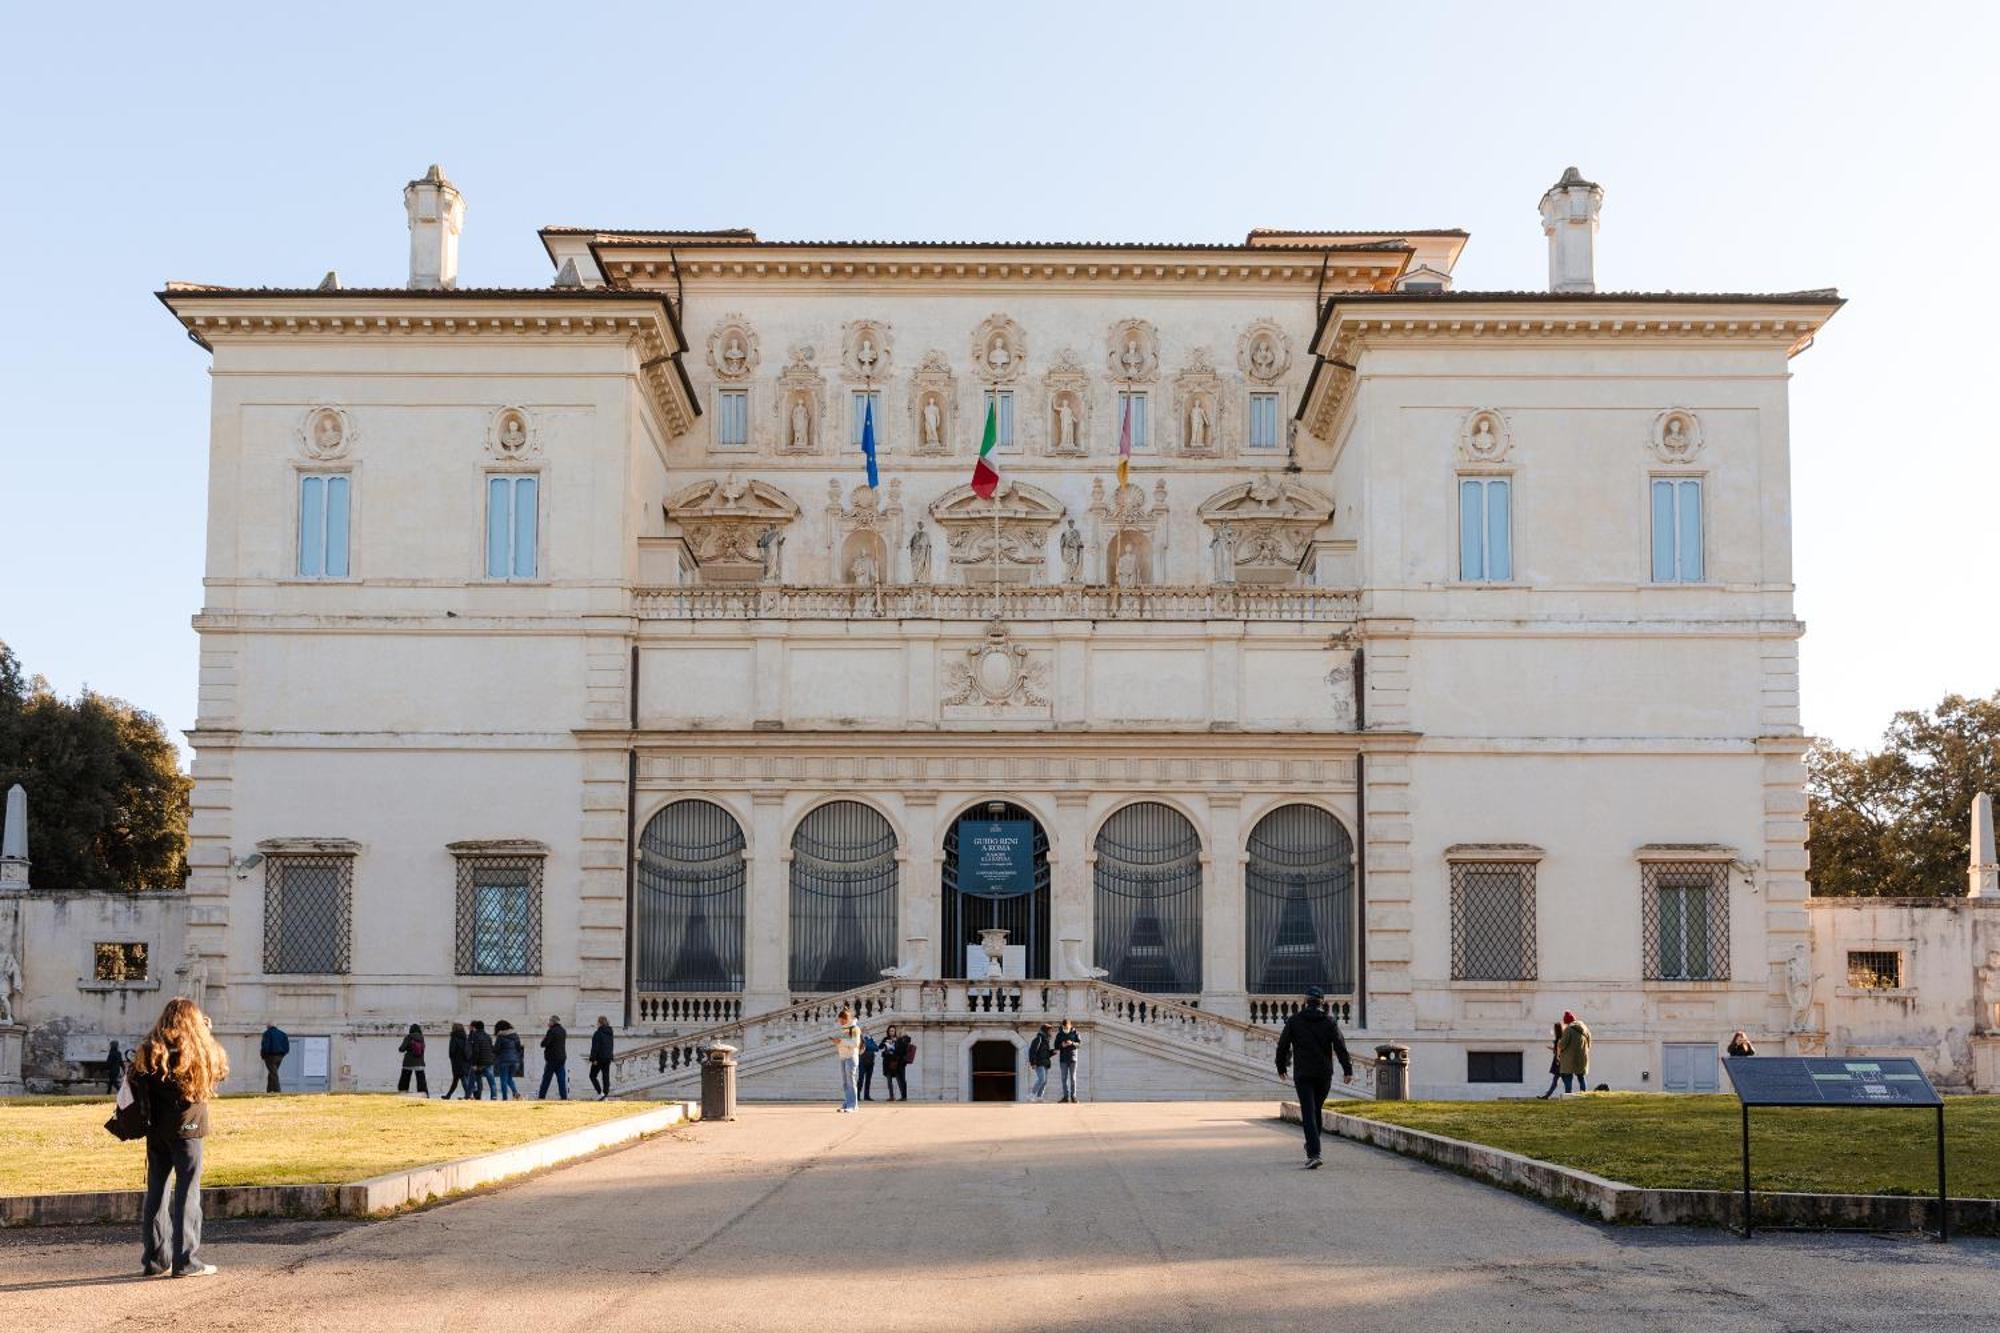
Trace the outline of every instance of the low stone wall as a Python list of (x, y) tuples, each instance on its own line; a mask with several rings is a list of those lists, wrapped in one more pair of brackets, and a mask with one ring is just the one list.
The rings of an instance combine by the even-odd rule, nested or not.
[[(455, 1161), (422, 1166), (354, 1183), (204, 1188), (201, 1192), (204, 1218), (266, 1216), (376, 1216), (519, 1177), (657, 1134), (700, 1115), (696, 1103), (672, 1102), (635, 1114)], [(144, 1192), (128, 1190), (12, 1196), (0, 1196), (0, 1227), (139, 1223)]]
[[(1327, 1132), (1451, 1169), (1462, 1174), (1611, 1223), (1741, 1227), (1742, 1198), (1740, 1192), (1642, 1188), (1484, 1145), (1326, 1110), (1321, 1123)], [(1757, 1226), (1894, 1230), (1936, 1230), (1936, 1198), (1920, 1196), (1819, 1194), (1752, 1191)], [(2000, 1199), (1950, 1199), (1952, 1233), (2000, 1233)], [(1288, 1101), (1280, 1103), (1280, 1118), (1299, 1124), (1300, 1105)]]

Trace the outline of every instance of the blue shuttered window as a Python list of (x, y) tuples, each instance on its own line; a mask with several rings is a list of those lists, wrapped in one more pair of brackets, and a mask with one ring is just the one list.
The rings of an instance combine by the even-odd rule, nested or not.
[(1506, 477), (1463, 477), (1459, 478), (1460, 581), (1508, 582), (1513, 579), (1511, 519), (1511, 480)]
[(1651, 485), (1652, 535), (1652, 580), (1659, 583), (1680, 582), (1700, 582), (1704, 580), (1702, 484), (1699, 478), (1654, 478)]
[(748, 392), (744, 390), (720, 390), (716, 396), (717, 419), (716, 428), (716, 446), (720, 449), (742, 449), (748, 447)]
[(538, 478), (531, 475), (490, 475), (488, 479), (488, 495), (486, 533), (486, 577), (499, 579), (533, 579), (537, 574), (538, 500)]
[[(1122, 391), (1118, 393), (1117, 410), (1113, 425), (1114, 431), (1122, 431), (1127, 403), (1129, 399), (1131, 414), (1132, 447), (1135, 452), (1150, 449), (1150, 440), (1148, 426), (1148, 395), (1146, 391)], [(1117, 439), (1114, 434), (1113, 443), (1115, 452)]]
[(349, 510), (350, 478), (345, 474), (307, 474), (300, 477), (299, 506), (299, 535), (296, 570), (300, 578), (345, 578), (349, 571)]
[[(1014, 400), (1013, 390), (988, 390), (985, 395), (986, 403), (981, 412), (993, 407), (997, 399), (997, 427), (996, 450), (1012, 451), (1016, 446)], [(877, 409), (878, 444), (881, 430), (880, 407), (878, 402)], [(859, 424), (855, 429), (855, 444), (859, 444)], [(984, 419), (982, 414), (980, 429), (983, 435)]]
[(1279, 407), (1279, 394), (1259, 392), (1250, 394), (1250, 420), (1249, 447), (1255, 449), (1276, 449), (1280, 442)]

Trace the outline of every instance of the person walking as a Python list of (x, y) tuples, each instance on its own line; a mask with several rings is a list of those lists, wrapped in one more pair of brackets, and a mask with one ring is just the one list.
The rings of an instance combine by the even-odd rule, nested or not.
[(899, 1090), (903, 1101), (909, 1100), (906, 1075), (908, 1066), (915, 1060), (915, 1044), (908, 1036), (900, 1033), (897, 1027), (891, 1025), (886, 1030), (879, 1048), (879, 1055), (887, 1089), (887, 1100), (895, 1101)]
[(1539, 1099), (1550, 1099), (1556, 1090), (1560, 1081), (1560, 1060), (1559, 1055), (1560, 1043), (1565, 1025), (1560, 1020), (1552, 1023), (1552, 1038), (1548, 1045), (1551, 1055), (1548, 1072), (1550, 1076), (1550, 1082), (1545, 1092), (1539, 1095)]
[(1739, 1030), (1733, 1033), (1726, 1052), (1730, 1058), (1747, 1058), (1754, 1057), (1756, 1053), (1754, 1046), (1745, 1031)]
[(864, 1034), (861, 1049), (858, 1057), (857, 1092), (861, 1100), (872, 1100), (871, 1089), (880, 1045), (874, 1037)]
[(275, 1024), (270, 1024), (264, 1029), (260, 1042), (260, 1057), (267, 1070), (267, 1093), (281, 1093), (280, 1068), (290, 1048), (288, 1035)]
[(1578, 1092), (1588, 1091), (1588, 1075), (1591, 1035), (1587, 1027), (1569, 1010), (1562, 1015), (1563, 1030), (1557, 1045), (1558, 1067), (1564, 1095), (1569, 1094), (1573, 1079)]
[(1352, 1079), (1352, 1062), (1335, 1020), (1324, 1008), (1324, 991), (1317, 985), (1306, 988), (1304, 1007), (1289, 1017), (1282, 1029), (1276, 1049), (1277, 1072), (1281, 1079), (1290, 1076), (1299, 1099), (1308, 1170), (1321, 1167), (1321, 1137), (1323, 1107), (1332, 1086), (1332, 1067), (1337, 1058), (1344, 1079)]
[(466, 1029), (462, 1023), (454, 1021), (451, 1025), (448, 1041), (448, 1060), (451, 1078), (451, 1085), (441, 1099), (448, 1100), (456, 1093), (462, 1093), (464, 1098), (470, 1099), (473, 1091), (467, 1081), (468, 1065), (468, 1043)]
[(566, 1049), (567, 1033), (556, 1015), (551, 1015), (544, 1035), (540, 1043), (544, 1058), (544, 1069), (540, 1084), (539, 1097), (546, 1100), (551, 1080), (558, 1086), (559, 1099), (569, 1099), (566, 1062)]
[(482, 1099), (482, 1084), (486, 1096), (497, 1095), (492, 1067), (495, 1057), (495, 1041), (486, 1030), (483, 1020), (471, 1020), (467, 1041), (467, 1094), (474, 1100)]
[(607, 1017), (600, 1015), (591, 1036), (588, 1054), (588, 1073), (591, 1086), (597, 1092), (599, 1101), (607, 1099), (611, 1089), (611, 1065), (614, 1053), (614, 1033)]
[(399, 1045), (403, 1058), (397, 1088), (399, 1093), (408, 1092), (413, 1073), (417, 1089), (425, 1098), (429, 1097), (425, 1066), (425, 1038), (420, 1025), (413, 1022)]
[(844, 1006), (839, 1011), (837, 1032), (829, 1039), (835, 1048), (842, 1082), (842, 1103), (839, 1110), (843, 1114), (857, 1110), (856, 1085), (858, 1061), (862, 1043), (862, 1033), (850, 1009)]
[(1033, 1099), (1038, 1102), (1043, 1101), (1054, 1051), (1052, 1029), (1049, 1024), (1043, 1023), (1028, 1047), (1028, 1063), (1034, 1074)]
[(1076, 1095), (1076, 1067), (1077, 1051), (1081, 1044), (1081, 1036), (1070, 1019), (1064, 1018), (1053, 1042), (1060, 1074), (1061, 1095), (1059, 1101), (1063, 1103), (1075, 1103), (1078, 1099)]
[(113, 1039), (109, 1044), (108, 1059), (107, 1092), (115, 1096), (125, 1075), (125, 1058), (117, 1041)]
[(523, 1099), (516, 1077), (525, 1077), (525, 1057), (524, 1046), (518, 1033), (509, 1020), (500, 1020), (494, 1027), (494, 1066), (498, 1079), (500, 1100)]
[(127, 1084), (134, 1099), (147, 1107), (147, 1184), (142, 1210), (142, 1274), (154, 1277), (170, 1271), (174, 1277), (212, 1276), (217, 1270), (200, 1257), (202, 1219), (200, 1185), (212, 1094), (228, 1073), (227, 1054), (214, 1039), (207, 1015), (188, 998), (178, 997), (168, 1002), (153, 1028), (136, 1049)]

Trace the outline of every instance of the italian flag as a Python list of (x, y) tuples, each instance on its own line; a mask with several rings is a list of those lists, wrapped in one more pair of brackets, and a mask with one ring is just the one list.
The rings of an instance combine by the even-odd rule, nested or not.
[(1000, 474), (992, 458), (997, 444), (997, 397), (989, 397), (982, 441), (971, 479), (971, 488), (981, 499), (990, 499), (999, 485)]

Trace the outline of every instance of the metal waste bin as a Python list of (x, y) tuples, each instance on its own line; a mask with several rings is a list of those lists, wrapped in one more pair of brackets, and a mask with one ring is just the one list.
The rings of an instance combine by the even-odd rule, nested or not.
[(1375, 1099), (1380, 1100), (1406, 1100), (1409, 1096), (1409, 1047), (1398, 1044), (1383, 1044), (1375, 1047), (1376, 1062), (1375, 1071)]
[(701, 1069), (701, 1116), (704, 1121), (732, 1120), (736, 1118), (737, 1096), (737, 1074), (734, 1047), (723, 1043), (706, 1048)]

